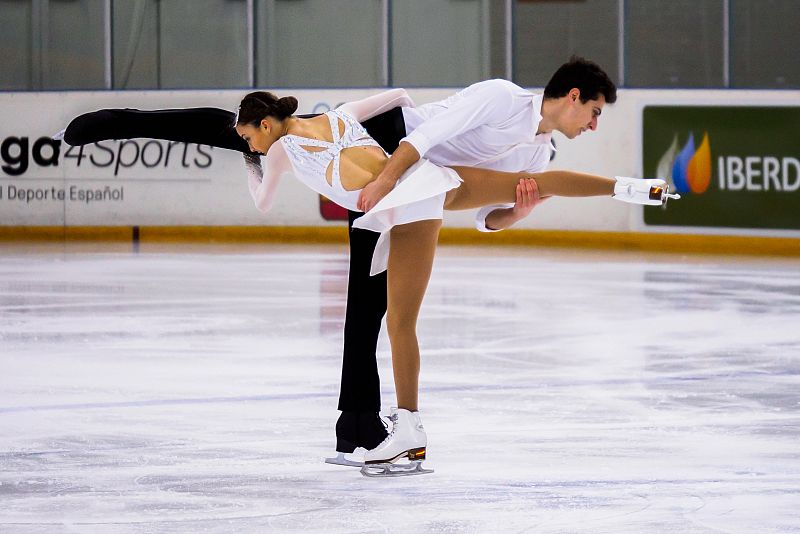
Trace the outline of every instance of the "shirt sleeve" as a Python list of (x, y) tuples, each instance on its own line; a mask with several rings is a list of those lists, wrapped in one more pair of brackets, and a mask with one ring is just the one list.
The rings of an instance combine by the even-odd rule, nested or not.
[(523, 106), (530, 103), (524, 98), (519, 98), (517, 91), (522, 90), (507, 80), (490, 80), (473, 85), (450, 97), (446, 102), (447, 108), (424, 121), (410, 134), (401, 140), (412, 144), (422, 158), (433, 147), (453, 137), (483, 125), (501, 123), (517, 112)]
[(261, 212), (267, 212), (274, 203), (277, 188), (283, 174), (292, 171), (291, 166), (282, 143), (276, 142), (270, 148), (262, 163), (261, 156), (244, 154), (245, 166), (247, 170), (249, 190), (256, 206)]
[(414, 107), (415, 104), (408, 94), (405, 89), (398, 88), (376, 94), (361, 100), (350, 102), (343, 104), (339, 107), (340, 110), (352, 116), (360, 122), (362, 122), (391, 109), (398, 107)]
[(497, 209), (504, 209), (513, 208), (515, 204), (501, 204), (485, 206), (478, 211), (475, 218), (475, 225), (478, 231), (483, 232), (498, 232), (503, 230), (501, 229), (492, 229), (487, 227), (486, 220), (487, 216), (493, 211)]

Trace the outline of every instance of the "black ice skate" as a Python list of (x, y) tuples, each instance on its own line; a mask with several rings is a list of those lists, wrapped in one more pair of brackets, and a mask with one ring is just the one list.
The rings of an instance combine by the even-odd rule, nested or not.
[(337, 441), (336, 446), (337, 456), (326, 458), (324, 462), (332, 464), (359, 467), (363, 466), (363, 453), (359, 454), (356, 449), (368, 450), (377, 447), (387, 436), (387, 427), (377, 412), (353, 412), (343, 411), (337, 421), (336, 428)]

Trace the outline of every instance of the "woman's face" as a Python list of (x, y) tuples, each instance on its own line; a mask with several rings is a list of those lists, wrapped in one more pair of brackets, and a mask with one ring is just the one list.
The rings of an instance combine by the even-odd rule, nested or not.
[(272, 143), (269, 137), (271, 126), (267, 120), (262, 120), (258, 127), (251, 124), (237, 124), (235, 128), (240, 137), (246, 141), (251, 151), (265, 155)]

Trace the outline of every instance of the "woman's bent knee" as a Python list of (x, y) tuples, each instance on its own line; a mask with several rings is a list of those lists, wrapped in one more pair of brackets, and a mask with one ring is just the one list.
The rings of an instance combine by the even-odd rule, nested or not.
[(411, 335), (416, 336), (417, 314), (415, 313), (401, 313), (388, 311), (387, 313), (386, 320), (387, 332), (390, 337), (402, 335), (406, 336)]

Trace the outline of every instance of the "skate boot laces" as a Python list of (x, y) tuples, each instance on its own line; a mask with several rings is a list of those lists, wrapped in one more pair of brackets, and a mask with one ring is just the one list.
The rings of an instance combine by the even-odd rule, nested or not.
[[(397, 425), (398, 415), (395, 413), (393, 413), (388, 416), (389, 421), (393, 424), (391, 429), (388, 433), (386, 437), (376, 448), (379, 447), (393, 438)], [(384, 422), (384, 426), (388, 429), (388, 425)]]

